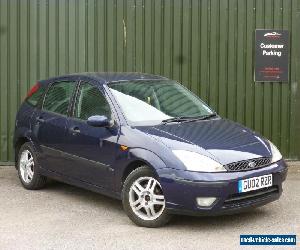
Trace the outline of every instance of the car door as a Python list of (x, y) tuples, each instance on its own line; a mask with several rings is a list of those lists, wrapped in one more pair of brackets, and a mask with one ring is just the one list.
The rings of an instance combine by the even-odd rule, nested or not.
[(42, 108), (42, 109), (35, 114), (36, 121), (33, 130), (40, 144), (42, 152), (39, 157), (40, 164), (43, 168), (60, 173), (64, 173), (65, 160), (63, 152), (66, 146), (66, 142), (67, 130), (66, 131), (68, 113), (72, 97), (76, 87), (76, 81), (63, 81), (61, 82), (55, 82), (51, 84), (46, 94)]
[(67, 129), (67, 140), (68, 142), (67, 151), (72, 158), (72, 162), (69, 174), (68, 175), (76, 179), (95, 185), (102, 187), (107, 187), (111, 185), (113, 174), (113, 170), (112, 165), (115, 160), (117, 140), (117, 126), (109, 128), (103, 127), (93, 127), (87, 124), (87, 120), (90, 116), (97, 115), (104, 115), (113, 120), (111, 108), (106, 98), (97, 86), (87, 82), (81, 82), (78, 91), (74, 107), (73, 116), (68, 120)]

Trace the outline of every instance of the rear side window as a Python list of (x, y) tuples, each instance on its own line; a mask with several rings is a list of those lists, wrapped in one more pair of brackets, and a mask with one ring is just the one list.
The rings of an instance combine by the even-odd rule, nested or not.
[(99, 115), (104, 115), (109, 118), (111, 117), (111, 112), (110, 107), (105, 97), (100, 91), (98, 88), (92, 85), (87, 83), (83, 83), (80, 87), (79, 96), (78, 96), (76, 105), (75, 110), (75, 117), (83, 120), (87, 120), (90, 116)]
[(65, 115), (67, 115), (68, 111), (69, 104), (75, 88), (76, 86), (75, 82), (69, 82), (65, 81), (65, 82), (54, 83), (49, 89), (46, 95), (45, 100), (43, 106), (43, 110), (49, 111), (60, 114)]
[(38, 83), (34, 85), (28, 93), (27, 95), (26, 102), (33, 106), (37, 106), (37, 105), (41, 98), (44, 94), (46, 89), (45, 85), (43, 85), (39, 83)]

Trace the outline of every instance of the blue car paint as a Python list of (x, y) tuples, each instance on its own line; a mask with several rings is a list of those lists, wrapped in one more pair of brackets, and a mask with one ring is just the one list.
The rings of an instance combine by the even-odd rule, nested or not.
[[(231, 213), (235, 211), (249, 208), (265, 204), (275, 200), (280, 197), (282, 190), (281, 184), (285, 180), (287, 172), (285, 162), (282, 160), (267, 167), (250, 171), (242, 172), (233, 172), (229, 175), (226, 173), (199, 173), (180, 170), (173, 170), (171, 175), (169, 169), (162, 169), (157, 171), (161, 179), (161, 184), (163, 187), (164, 193), (168, 198), (167, 207), (175, 213), (200, 214), (210, 214), (210, 215)], [(278, 193), (269, 197), (264, 197), (255, 201), (244, 202), (237, 207), (223, 207), (225, 201), (230, 195), (238, 193), (238, 181), (244, 179), (268, 174), (273, 173), (273, 186), (278, 186)], [(198, 207), (196, 203), (196, 197), (219, 197), (213, 207), (207, 209)]]
[[(98, 192), (120, 199), (124, 177), (127, 168), (138, 161), (150, 166), (160, 180), (165, 195), (167, 208), (174, 213), (193, 214), (197, 215), (206, 214), (218, 214), (239, 211), (256, 206), (263, 205), (279, 198), (282, 191), (281, 185), (286, 176), (287, 168), (283, 160), (260, 169), (237, 172), (205, 173), (187, 171), (184, 165), (172, 153), (172, 149), (186, 149), (208, 156), (224, 164), (259, 157), (271, 157), (270, 145), (267, 141), (256, 133), (241, 125), (219, 117), (209, 120), (193, 122), (174, 123), (151, 126), (129, 126), (119, 106), (107, 86), (109, 82), (136, 80), (164, 80), (168, 78), (146, 74), (132, 73), (85, 73), (52, 78), (39, 83), (47, 86), (58, 81), (74, 81), (78, 84), (82, 81), (87, 81), (97, 86), (106, 97), (111, 107), (116, 126), (109, 128), (100, 128), (92, 127), (81, 121), (71, 117), (75, 99), (73, 97), (69, 110), (68, 116), (64, 116), (50, 113), (41, 110), (41, 103), (35, 108), (24, 102), (17, 115), (14, 142), (16, 147), (22, 138), (31, 141), (38, 153), (39, 171), (43, 174), (62, 181)], [(276, 194), (233, 207), (224, 207), (224, 201), (230, 196), (238, 193), (238, 180), (272, 173), (274, 185), (279, 186)], [(218, 197), (217, 201), (209, 208), (201, 208), (197, 206), (195, 199), (200, 196), (208, 197), (213, 196)], [(81, 131), (78, 135), (72, 132), (75, 127)], [(121, 145), (127, 145), (128, 151), (121, 150)]]
[(271, 157), (270, 147), (256, 134), (250, 130), (234, 122), (225, 119), (215, 118), (217, 119), (207, 120), (197, 122), (177, 123), (147, 127), (140, 127), (139, 129), (150, 135), (155, 137), (169, 148), (172, 149), (182, 149), (183, 143), (185, 149), (191, 148), (190, 149), (213, 158), (222, 164), (226, 164), (247, 159), (262, 157)]

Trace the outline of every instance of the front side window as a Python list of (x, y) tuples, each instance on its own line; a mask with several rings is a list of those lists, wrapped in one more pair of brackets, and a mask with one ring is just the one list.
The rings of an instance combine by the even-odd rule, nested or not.
[(43, 110), (44, 110), (64, 115), (67, 115), (68, 111), (69, 104), (73, 94), (76, 84), (75, 82), (69, 82), (65, 81), (67, 82), (63, 82), (55, 83), (49, 87), (51, 88), (47, 92), (43, 106)]
[(156, 124), (168, 119), (179, 117), (195, 118), (199, 117), (208, 116), (215, 113), (210, 108), (197, 97), (181, 85), (174, 81), (168, 80), (155, 81), (153, 80), (137, 80), (139, 81), (123, 82), (111, 83), (108, 85), (112, 93), (120, 105), (123, 112), (129, 122), (134, 123), (137, 125), (143, 125)]
[(107, 116), (105, 117), (111, 118), (111, 112), (110, 107), (106, 99), (103, 94), (102, 94), (98, 88), (88, 83), (85, 83), (81, 84), (79, 93), (76, 104), (75, 111), (75, 117), (82, 120), (86, 120), (90, 117), (96, 115)]

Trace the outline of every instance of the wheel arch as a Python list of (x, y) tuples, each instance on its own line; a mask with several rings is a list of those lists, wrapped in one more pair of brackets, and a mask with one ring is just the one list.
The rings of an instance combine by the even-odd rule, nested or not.
[(154, 168), (148, 163), (145, 161), (141, 159), (136, 159), (128, 164), (125, 168), (122, 175), (122, 181), (121, 179), (122, 187), (124, 183), (129, 174), (136, 169), (142, 166), (146, 166), (150, 168), (153, 172), (155, 172)]
[(127, 164), (121, 174), (120, 179), (120, 184), (119, 189), (121, 192), (124, 183), (129, 174), (134, 170), (144, 165), (148, 166), (153, 172), (157, 177), (159, 177), (157, 172), (156, 170), (161, 168), (165, 168), (166, 166), (162, 159), (154, 153), (148, 150), (140, 148), (135, 148), (130, 150), (130, 155), (132, 160)]
[(17, 163), (18, 159), (19, 149), (20, 151), (21, 146), (27, 142), (30, 142), (30, 139), (28, 137), (24, 136), (21, 136), (17, 138), (14, 145), (15, 155), (15, 163)]

